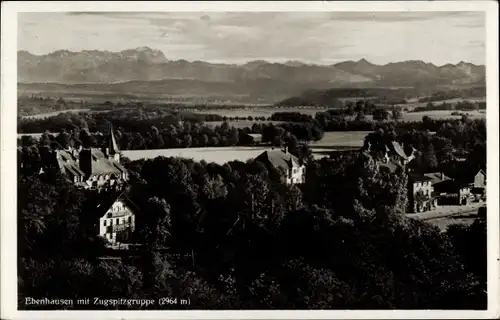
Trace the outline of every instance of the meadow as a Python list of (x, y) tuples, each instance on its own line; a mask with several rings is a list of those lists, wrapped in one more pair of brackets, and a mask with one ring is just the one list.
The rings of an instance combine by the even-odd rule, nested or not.
[[(459, 119), (463, 116), (459, 115), (454, 115), (450, 114), (454, 111), (442, 110), (431, 110), (433, 111), (411, 112), (407, 112), (403, 113), (403, 121), (421, 121), (424, 115), (434, 119)], [(486, 117), (486, 113), (479, 111), (456, 111), (462, 114), (468, 114), (468, 117), (472, 119), (482, 119)]]
[(192, 159), (195, 161), (200, 161), (204, 160), (208, 163), (214, 162), (218, 164), (223, 164), (235, 160), (243, 161), (243, 162), (256, 157), (266, 150), (271, 150), (271, 147), (216, 147), (212, 148), (186, 148), (166, 149), (144, 150), (126, 150), (122, 151), (122, 155), (133, 161), (140, 159), (153, 159), (159, 156), (168, 157), (178, 157)]
[[(237, 160), (245, 162), (256, 157), (266, 150), (274, 150), (269, 146), (261, 146), (251, 147), (235, 146), (233, 147), (188, 148), (163, 149), (147, 150), (126, 150), (122, 151), (123, 155), (131, 160), (146, 159), (153, 159), (159, 156), (170, 157), (179, 157), (191, 159), (198, 161), (204, 160), (208, 163), (214, 162), (218, 164), (223, 164), (230, 161)], [(327, 132), (322, 140), (314, 143), (310, 143), (312, 153), (315, 158), (321, 158), (327, 156), (331, 151), (356, 148), (363, 146), (364, 138), (370, 131), (351, 131), (349, 132)]]
[(22, 116), (22, 118), (29, 119), (40, 119), (56, 116), (61, 113), (79, 113), (88, 112), (91, 110), (87, 108), (83, 108), (81, 109), (70, 109), (57, 111), (45, 113), (35, 114), (37, 115)]

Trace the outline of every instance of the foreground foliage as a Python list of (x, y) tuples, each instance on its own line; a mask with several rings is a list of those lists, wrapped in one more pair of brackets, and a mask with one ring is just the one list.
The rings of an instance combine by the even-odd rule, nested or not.
[(232, 162), (222, 166), (173, 158), (160, 158), (127, 163), (132, 180), (128, 194), (141, 209), (137, 214), (138, 240), (146, 244), (145, 249), (115, 260), (100, 259), (105, 253), (102, 241), (87, 228), (93, 207), (98, 200), (95, 196), (75, 189), (55, 172), (40, 176), (22, 172), (19, 183), (18, 233), (19, 259), (19, 307), (24, 308), (24, 297), (74, 298), (98, 296), (108, 298), (155, 298), (166, 296), (190, 299), (190, 306), (166, 306), (162, 308), (240, 309), (295, 308), (334, 309), (366, 309), (399, 308), (407, 309), (486, 308), (486, 250), (468, 250), (466, 243), (474, 242), (474, 248), (486, 248), (485, 225), (478, 223), (469, 228), (455, 227), (444, 233), (426, 223), (407, 218), (403, 215), (406, 204), (406, 174), (379, 172), (371, 160), (355, 157), (309, 162), (306, 183), (302, 187), (284, 185), (281, 181), (272, 179), (277, 175), (257, 162)]

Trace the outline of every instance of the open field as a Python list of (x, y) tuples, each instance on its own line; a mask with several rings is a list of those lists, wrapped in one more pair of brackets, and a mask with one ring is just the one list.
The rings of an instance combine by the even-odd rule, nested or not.
[[(275, 126), (276, 125), (284, 122), (280, 121), (266, 121), (268, 120), (262, 121), (258, 121), (252, 120), (254, 121), (246, 120), (235, 120), (233, 121), (226, 121), (229, 125), (229, 126), (234, 127), (239, 129), (246, 128), (246, 127), (251, 128), (255, 123), (260, 124), (266, 125), (272, 122)], [(204, 125), (214, 127), (222, 124), (225, 121), (206, 121), (208, 122), (204, 122)]]
[(313, 149), (317, 149), (333, 147), (361, 147), (363, 144), (365, 136), (369, 134), (372, 131), (341, 131), (337, 132), (325, 132), (323, 138), (319, 141), (310, 143), (310, 145)]
[(449, 225), (456, 224), (472, 224), (477, 217), (478, 209), (486, 205), (486, 203), (481, 201), (482, 202), (474, 202), (467, 205), (458, 205), (440, 206), (433, 210), (419, 213), (408, 213), (407, 216), (416, 219), (422, 220), (439, 227), (444, 232)]
[[(196, 161), (204, 160), (207, 162), (214, 162), (220, 164), (235, 160), (244, 161), (255, 158), (264, 151), (273, 149), (272, 147), (266, 146), (247, 147), (245, 146), (236, 146), (234, 147), (224, 147), (192, 148), (161, 149), (151, 150), (128, 150), (122, 151), (124, 156), (132, 160), (143, 159), (152, 159), (159, 156), (170, 157), (177, 157), (190, 158)], [(325, 133), (325, 136), (320, 142), (310, 143), (314, 158), (321, 158), (327, 156), (331, 151), (356, 148), (362, 146), (364, 137), (370, 132), (364, 131), (355, 131), (353, 132), (331, 132)]]
[(50, 117), (55, 116), (61, 113), (75, 113), (88, 112), (91, 110), (89, 109), (66, 109), (68, 110), (63, 110), (46, 113), (44, 113), (33, 115), (25, 116), (21, 117), (24, 118), (29, 119), (27, 118), (35, 119), (39, 119), (46, 118)]
[[(432, 110), (434, 111), (411, 112), (403, 113), (403, 121), (421, 121), (423, 116), (428, 116), (434, 119), (460, 119), (462, 115), (451, 115), (451, 113), (455, 111), (441, 110)], [(470, 119), (482, 119), (486, 117), (486, 113), (483, 113), (479, 111), (457, 111), (464, 114), (468, 114)]]
[[(18, 133), (17, 137), (20, 138), (23, 136), (30, 136), (34, 138), (39, 138), (44, 134), (42, 133)], [(58, 134), (56, 133), (48, 133), (49, 135), (51, 134), (55, 136), (56, 135)]]
[(170, 157), (179, 157), (191, 159), (198, 161), (204, 160), (208, 163), (214, 162), (218, 164), (223, 164), (233, 160), (246, 161), (256, 157), (266, 150), (271, 150), (271, 147), (215, 147), (211, 148), (191, 148), (169, 149), (143, 150), (128, 150), (122, 151), (123, 155), (131, 160), (146, 159), (153, 159), (159, 156)]

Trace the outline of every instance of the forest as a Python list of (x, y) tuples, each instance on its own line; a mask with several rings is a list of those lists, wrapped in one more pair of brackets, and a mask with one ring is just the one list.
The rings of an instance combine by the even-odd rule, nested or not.
[[(235, 161), (222, 165), (175, 158), (159, 158), (124, 163), (132, 177), (126, 193), (140, 209), (137, 213), (137, 240), (143, 247), (118, 259), (105, 259), (104, 240), (97, 237), (87, 225), (94, 218), (93, 209), (104, 194), (97, 195), (76, 189), (53, 169), (39, 176), (21, 168), (18, 189), (19, 308), (25, 310), (24, 297), (79, 298), (98, 296), (102, 298), (155, 298), (165, 296), (190, 299), (190, 306), (170, 305), (162, 308), (212, 309), (486, 309), (486, 221), (479, 219), (471, 226), (453, 226), (443, 233), (436, 227), (404, 216), (407, 201), (406, 176), (401, 170), (391, 173), (378, 171), (371, 159), (357, 156), (344, 156), (333, 159), (309, 160), (304, 186), (289, 186), (276, 177), (277, 173), (254, 161), (243, 162)], [(127, 308), (127, 306), (99, 306), (99, 308)], [(65, 308), (86, 308), (73, 305)], [(158, 304), (148, 308), (159, 309)]]

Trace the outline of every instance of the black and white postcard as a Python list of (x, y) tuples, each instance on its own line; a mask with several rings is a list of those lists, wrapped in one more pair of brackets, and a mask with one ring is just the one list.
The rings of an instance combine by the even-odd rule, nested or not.
[(61, 318), (151, 319), (166, 318), (240, 319), (307, 318), (499, 318), (498, 93), (498, 3), (493, 1), (289, 2), (2, 2), (1, 209), (2, 319)]

